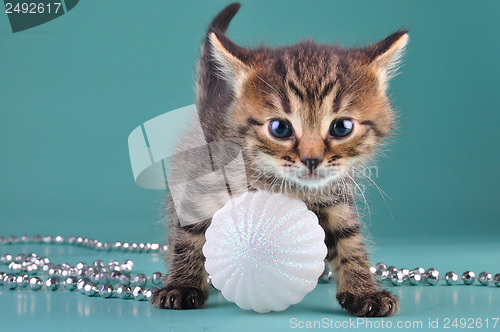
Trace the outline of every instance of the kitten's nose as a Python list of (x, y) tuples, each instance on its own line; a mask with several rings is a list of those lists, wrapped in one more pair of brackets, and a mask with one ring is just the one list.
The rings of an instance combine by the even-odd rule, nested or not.
[(321, 163), (322, 160), (317, 158), (309, 158), (305, 159), (301, 159), (301, 160), (308, 168), (310, 173), (313, 173), (314, 171), (317, 167), (319, 163)]

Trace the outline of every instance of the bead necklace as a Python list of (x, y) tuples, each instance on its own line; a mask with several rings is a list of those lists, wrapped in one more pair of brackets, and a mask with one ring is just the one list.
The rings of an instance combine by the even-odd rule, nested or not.
[[(163, 274), (157, 271), (150, 276), (141, 273), (131, 276), (134, 264), (132, 260), (127, 259), (121, 263), (113, 259), (106, 264), (100, 260), (96, 260), (90, 265), (84, 262), (80, 262), (73, 266), (65, 263), (55, 265), (46, 257), (41, 257), (34, 253), (26, 254), (22, 253), (16, 256), (5, 254), (0, 257), (0, 262), (8, 266), (9, 272), (0, 272), (0, 286), (5, 286), (12, 290), (19, 288), (29, 288), (34, 291), (38, 291), (44, 286), (51, 291), (63, 290), (70, 291), (77, 291), (88, 296), (100, 296), (106, 298), (117, 297), (122, 299), (149, 300), (163, 282)], [(109, 243), (82, 237), (71, 236), (66, 239), (60, 235), (54, 236), (44, 236), (36, 235), (32, 237), (24, 235), (19, 238), (15, 236), (5, 237), (0, 237), (0, 245), (19, 244), (63, 244), (79, 246), (97, 250), (134, 252), (141, 253), (158, 253), (167, 251), (167, 246), (161, 246), (157, 243), (133, 243), (121, 242)], [(45, 275), (43, 279), (36, 275)]]
[[(12, 290), (19, 288), (29, 288), (36, 292), (44, 286), (51, 291), (64, 290), (72, 292), (77, 291), (90, 297), (99, 296), (106, 298), (117, 297), (123, 299), (134, 299), (139, 301), (150, 300), (154, 293), (163, 282), (163, 273), (155, 272), (150, 276), (141, 273), (131, 276), (134, 264), (129, 258), (121, 263), (113, 259), (106, 264), (100, 260), (96, 260), (90, 265), (84, 262), (80, 262), (73, 266), (67, 263), (54, 265), (47, 257), (41, 257), (34, 253), (26, 254), (22, 253), (16, 256), (5, 254), (0, 257), (0, 262), (9, 267), (9, 273), (0, 271), (0, 286), (5, 286)], [(36, 235), (32, 237), (24, 235), (19, 238), (14, 236), (7, 237), (0, 237), (0, 245), (18, 244), (63, 244), (79, 246), (97, 250), (134, 252), (141, 253), (162, 253), (167, 251), (168, 247), (153, 243), (103, 242), (87, 238), (71, 236), (66, 239), (60, 235), (54, 236), (43, 236)], [(391, 284), (397, 286), (407, 282), (414, 286), (424, 282), (430, 285), (437, 285), (440, 280), (445, 280), (447, 285), (456, 285), (460, 279), (467, 285), (473, 284), (476, 278), (475, 272), (465, 271), (460, 278), (456, 272), (449, 272), (445, 274), (444, 278), (439, 276), (439, 271), (434, 268), (424, 269), (420, 267), (410, 271), (405, 268), (399, 269), (393, 266), (388, 266), (384, 263), (379, 263), (370, 268), (370, 272), (381, 282), (390, 280)], [(484, 286), (492, 284), (500, 288), (500, 273), (493, 275), (487, 272), (481, 272), (477, 278), (479, 283)], [(325, 270), (320, 278), (321, 282), (329, 282), (333, 280), (333, 272), (328, 264), (325, 264)], [(38, 276), (46, 274), (44, 279)]]

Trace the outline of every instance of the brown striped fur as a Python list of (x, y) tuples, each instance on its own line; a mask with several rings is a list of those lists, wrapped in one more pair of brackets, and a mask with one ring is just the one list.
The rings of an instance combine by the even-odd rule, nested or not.
[[(205, 138), (209, 142), (229, 142), (241, 147), (246, 173), (228, 170), (228, 176), (241, 186), (230, 193), (236, 196), (240, 191), (257, 189), (278, 192), (303, 200), (317, 215), (326, 235), (325, 242), (328, 248), (327, 260), (333, 266), (337, 285), (337, 297), (341, 305), (355, 316), (385, 316), (394, 314), (399, 308), (394, 296), (378, 288), (369, 273), (369, 263), (354, 202), (355, 170), (374, 155), (376, 149), (394, 126), (394, 115), (387, 93), (387, 84), (408, 39), (407, 31), (398, 31), (381, 41), (367, 47), (347, 49), (305, 41), (289, 46), (274, 48), (261, 47), (253, 50), (245, 49), (233, 43), (225, 34), (227, 26), (240, 7), (236, 2), (224, 9), (214, 20), (207, 33), (198, 67), (197, 92), (197, 106)], [(169, 270), (165, 280), (165, 287), (154, 295), (153, 304), (159, 308), (182, 309), (201, 307), (209, 294), (202, 248), (205, 240), (204, 232), (209, 225), (211, 215), (225, 204), (228, 197), (222, 194), (227, 188), (220, 188), (220, 196), (216, 190), (208, 197), (191, 197), (189, 202), (199, 214), (190, 217), (204, 221), (184, 228), (180, 226), (173, 204), (169, 204), (170, 221), (169, 252), (167, 259)], [(173, 171), (196, 174), (206, 168), (195, 155), (173, 163)], [(269, 131), (269, 122), (274, 119), (286, 120), (293, 126), (293, 135), (285, 139), (274, 138)], [(329, 134), (332, 122), (344, 118), (352, 120), (354, 126), (351, 134), (341, 140)], [(184, 148), (196, 145), (188, 134), (182, 142)], [(304, 163), (306, 159), (316, 161), (313, 167)], [(214, 189), (217, 180), (208, 176), (207, 182), (213, 181)]]

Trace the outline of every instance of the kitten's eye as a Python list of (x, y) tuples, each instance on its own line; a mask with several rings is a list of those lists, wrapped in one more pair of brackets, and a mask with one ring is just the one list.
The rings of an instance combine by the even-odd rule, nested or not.
[(330, 130), (330, 134), (335, 137), (344, 137), (348, 135), (352, 132), (353, 128), (353, 122), (349, 119), (339, 119), (332, 123)]
[(269, 130), (272, 136), (276, 137), (277, 138), (286, 138), (292, 136), (293, 132), (292, 127), (287, 121), (281, 120), (271, 120), (269, 124)]

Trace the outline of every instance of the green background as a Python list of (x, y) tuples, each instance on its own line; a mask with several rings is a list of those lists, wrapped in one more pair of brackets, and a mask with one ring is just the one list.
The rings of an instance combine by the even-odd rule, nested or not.
[[(0, 15), (1, 51), (0, 148), (1, 154), (0, 221), (11, 233), (101, 234), (106, 237), (119, 237), (134, 241), (158, 240), (161, 193), (140, 189), (134, 184), (128, 159), (127, 136), (135, 127), (155, 116), (193, 102), (194, 65), (207, 24), (226, 1), (156, 1), (145, 3), (134, 1), (107, 2), (85, 1), (58, 19), (25, 32), (11, 33), (6, 15)], [(400, 116), (398, 133), (380, 160), (377, 183), (391, 198), (385, 203), (376, 189), (371, 187), (368, 197), (371, 214), (370, 232), (375, 239), (382, 237), (499, 235), (498, 218), (499, 159), (500, 115), (496, 101), (500, 86), (498, 58), (500, 53), (498, 14), (500, 5), (499, 1), (381, 1), (247, 1), (232, 23), (228, 35), (242, 45), (280, 45), (311, 37), (321, 42), (354, 45), (376, 42), (402, 26), (410, 28), (411, 38), (400, 75), (393, 79), (390, 93)]]
[[(6, 14), (0, 12), (0, 216), (1, 236), (28, 234), (79, 235), (107, 241), (162, 241), (166, 235), (161, 219), (162, 192), (141, 189), (135, 185), (129, 163), (127, 137), (136, 126), (164, 112), (193, 103), (194, 66), (207, 25), (215, 13), (226, 5), (227, 1), (106, 1), (86, 0), (58, 19), (26, 31), (12, 34)], [(368, 44), (384, 38), (398, 28), (410, 28), (410, 41), (400, 75), (393, 79), (390, 92), (399, 116), (399, 127), (388, 148), (379, 158), (379, 176), (374, 180), (392, 198), (384, 200), (373, 185), (366, 194), (372, 215), (364, 217), (378, 259), (399, 264), (464, 264), (449, 267), (458, 271), (474, 264), (500, 272), (498, 214), (499, 162), (500, 114), (497, 101), (500, 85), (499, 1), (270, 1), (244, 1), (227, 34), (240, 45), (249, 46), (265, 43), (274, 46), (311, 38), (321, 42), (348, 45)], [(481, 248), (482, 261), (466, 248)], [(399, 252), (415, 251), (391, 256), (392, 249)], [(410, 243), (413, 247), (391, 247)]]

